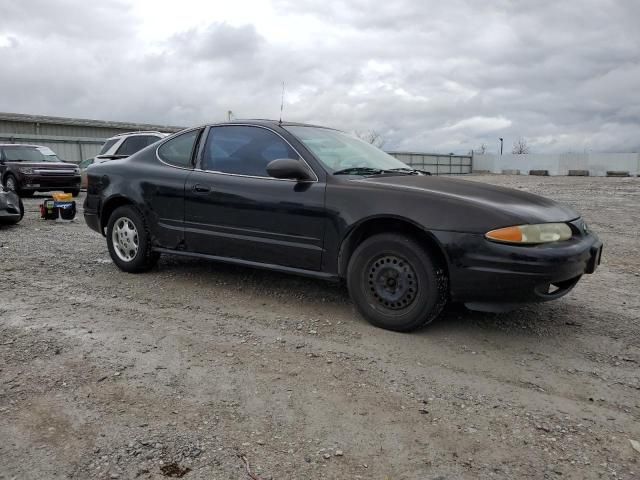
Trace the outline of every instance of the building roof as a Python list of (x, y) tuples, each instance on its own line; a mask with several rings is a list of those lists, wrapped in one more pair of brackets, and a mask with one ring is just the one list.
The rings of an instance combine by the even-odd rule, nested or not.
[(159, 125), (129, 122), (121, 122), (97, 120), (49, 116), (24, 114), (0, 112), (0, 121), (6, 121), (30, 123), (40, 123), (90, 127), (96, 127), (118, 129), (125, 129), (130, 131), (145, 130), (158, 130), (168, 132), (176, 132), (185, 128), (183, 126)]

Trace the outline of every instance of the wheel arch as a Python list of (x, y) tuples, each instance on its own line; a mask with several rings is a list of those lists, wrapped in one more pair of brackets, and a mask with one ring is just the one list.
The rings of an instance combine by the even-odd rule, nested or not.
[(112, 213), (118, 208), (125, 205), (136, 205), (131, 199), (121, 195), (117, 195), (109, 198), (102, 207), (100, 217), (100, 224), (103, 234)]
[(14, 173), (10, 170), (7, 169), (2, 176), (2, 178), (0, 179), (3, 185), (4, 185), (7, 177), (12, 176), (17, 182), (17, 177), (15, 173)]
[(366, 218), (354, 225), (346, 234), (341, 242), (338, 257), (338, 275), (343, 279), (346, 275), (347, 269), (351, 256), (358, 246), (365, 240), (373, 235), (381, 233), (403, 233), (410, 236), (426, 246), (429, 252), (433, 254), (436, 260), (448, 274), (449, 264), (447, 255), (442, 246), (431, 232), (405, 217), (384, 215)]

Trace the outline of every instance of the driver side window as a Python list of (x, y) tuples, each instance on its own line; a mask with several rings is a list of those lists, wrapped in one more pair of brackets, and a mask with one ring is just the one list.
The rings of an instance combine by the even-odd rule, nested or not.
[(202, 161), (202, 168), (206, 170), (233, 174), (263, 177), (269, 177), (265, 167), (273, 160), (284, 158), (299, 159), (298, 155), (288, 143), (278, 135), (267, 129), (258, 127), (229, 125), (211, 128), (206, 142), (204, 154)]

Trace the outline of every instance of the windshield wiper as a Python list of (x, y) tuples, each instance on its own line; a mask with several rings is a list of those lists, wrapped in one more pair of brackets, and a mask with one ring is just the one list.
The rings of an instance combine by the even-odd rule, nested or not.
[(416, 175), (424, 172), (419, 170), (407, 167), (401, 167), (399, 168), (393, 168), (388, 170), (388, 171), (400, 173), (405, 173), (409, 175)]
[(388, 169), (384, 169), (369, 167), (352, 167), (339, 170), (332, 173), (335, 175), (347, 174), (345, 175), (371, 175), (390, 174), (417, 175), (425, 172), (405, 167)]
[(384, 170), (376, 168), (368, 167), (350, 167), (344, 169), (333, 172), (334, 175), (351, 175), (349, 174), (357, 175), (361, 174), (362, 175), (374, 175), (384, 173)]

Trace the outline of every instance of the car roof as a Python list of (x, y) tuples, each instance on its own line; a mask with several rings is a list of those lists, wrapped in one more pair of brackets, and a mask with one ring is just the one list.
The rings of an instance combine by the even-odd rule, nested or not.
[(45, 148), (45, 147), (41, 145), (29, 144), (24, 144), (4, 143), (0, 143), (0, 147), (16, 147), (35, 148)]
[(272, 119), (235, 119), (231, 121), (208, 123), (202, 126), (234, 125), (252, 125), (274, 127), (299, 126), (321, 128), (332, 130), (337, 130), (333, 128), (320, 125), (310, 124), (298, 122), (287, 121), (283, 121)]
[(157, 131), (134, 131), (130, 132), (125, 132), (114, 135), (108, 138), (111, 139), (119, 138), (127, 136), (152, 135), (164, 137), (168, 136), (170, 134)]

